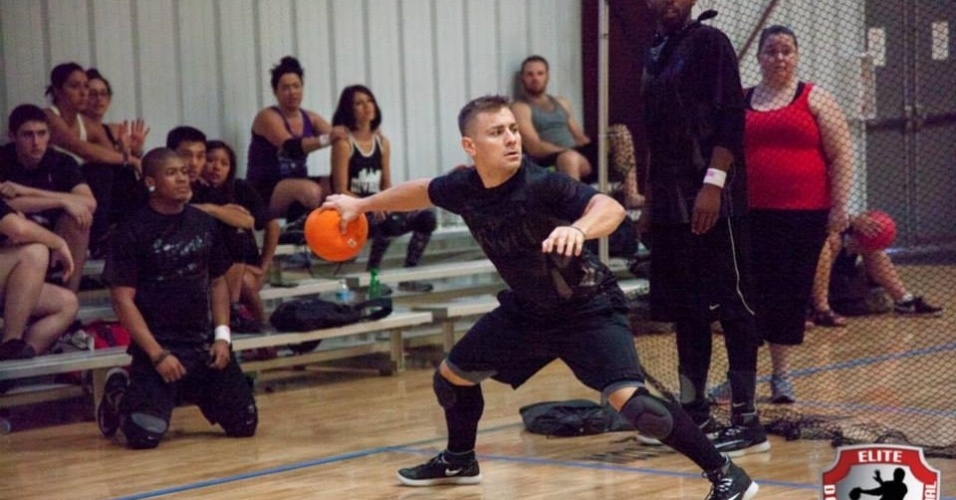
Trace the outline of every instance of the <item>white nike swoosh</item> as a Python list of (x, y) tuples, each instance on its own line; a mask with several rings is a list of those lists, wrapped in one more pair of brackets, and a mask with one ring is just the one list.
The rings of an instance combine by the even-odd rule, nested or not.
[(718, 304), (716, 305), (710, 305), (709, 308), (711, 311), (715, 310), (721, 306)]
[(460, 469), (446, 469), (444, 472), (446, 477), (449, 477), (458, 475), (462, 470), (462, 469), (458, 468)]

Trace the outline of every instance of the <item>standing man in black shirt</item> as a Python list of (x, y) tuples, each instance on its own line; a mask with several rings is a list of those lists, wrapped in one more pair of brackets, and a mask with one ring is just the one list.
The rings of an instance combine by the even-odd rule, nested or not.
[(609, 235), (626, 216), (623, 207), (611, 198), (563, 174), (555, 174), (522, 159), (520, 133), (506, 97), (491, 96), (474, 99), (461, 110), (458, 118), (462, 148), (474, 159), (474, 168), (461, 168), (438, 178), (406, 182), (364, 199), (333, 194), (322, 207), (339, 211), (346, 222), (366, 212), (416, 210), (435, 205), (460, 215), (509, 288), (498, 295), (500, 306), (480, 319), (454, 347), (434, 375), (433, 385), (439, 404), (444, 408), (448, 432), (447, 448), (427, 463), (398, 471), (398, 479), (406, 485), (475, 484), (482, 480), (475, 451), (477, 427), (484, 405), (480, 383), (489, 377), (517, 388), (552, 360), (562, 359), (585, 385), (598, 391), (636, 428), (661, 440), (694, 461), (714, 484), (709, 499), (751, 499), (759, 488), (744, 471), (720, 454), (682, 408), (651, 395), (647, 390), (626, 316), (626, 300), (611, 271), (583, 246), (586, 239)]
[[(175, 151), (165, 148), (152, 150), (143, 159), (143, 174), (150, 196), (148, 204), (126, 222), (114, 237), (103, 276), (109, 284), (114, 309), (121, 323), (130, 333), (133, 340), (129, 350), (132, 357), (129, 386), (122, 398), (123, 384), (107, 381), (107, 390), (97, 416), (102, 430), (108, 436), (121, 427), (130, 447), (135, 449), (154, 448), (167, 430), (172, 410), (179, 399), (197, 403), (208, 421), (220, 424), (230, 437), (248, 437), (255, 433), (258, 417), (252, 392), (230, 350), (229, 307), (228, 289), (223, 275), (231, 264), (221, 239), (222, 234), (215, 219), (187, 204), (192, 194), (187, 166)], [(215, 330), (210, 323), (211, 307)]]
[[(746, 180), (743, 162), (743, 137), (745, 111), (736, 55), (728, 38), (721, 31), (690, 19), (695, 0), (646, 0), (658, 24), (657, 38), (649, 51), (643, 81), (645, 116), (650, 157), (647, 196), (651, 244), (651, 306), (654, 319), (675, 322), (680, 374), (680, 397), (682, 406), (702, 429), (713, 427), (705, 392), (712, 349), (711, 321), (721, 321), (729, 362), (728, 376), (732, 392), (731, 425), (715, 435), (718, 449), (732, 456), (768, 451), (771, 446), (758, 418), (754, 402), (757, 351), (759, 344), (751, 305), (749, 273)], [(713, 17), (717, 13), (707, 10), (701, 18)]]

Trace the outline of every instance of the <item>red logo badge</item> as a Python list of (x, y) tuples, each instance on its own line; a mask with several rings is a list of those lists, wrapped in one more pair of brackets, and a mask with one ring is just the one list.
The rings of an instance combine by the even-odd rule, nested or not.
[(922, 449), (917, 447), (885, 444), (887, 445), (868, 445), (846, 446), (838, 448), (836, 460), (831, 468), (823, 472), (822, 500), (859, 500), (863, 499), (884, 500), (936, 500), (940, 498), (940, 473), (929, 466), (924, 457)]

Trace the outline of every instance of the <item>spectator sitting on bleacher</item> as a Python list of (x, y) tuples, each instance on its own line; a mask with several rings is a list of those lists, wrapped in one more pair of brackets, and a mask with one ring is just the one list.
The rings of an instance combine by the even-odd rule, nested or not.
[[(167, 134), (166, 147), (175, 151), (186, 164), (192, 192), (190, 204), (217, 219), (224, 234), (224, 241), (230, 242), (237, 230), (250, 230), (254, 228), (255, 218), (246, 207), (227, 198), (225, 191), (212, 188), (204, 175), (207, 163), (206, 135), (201, 131), (191, 126), (181, 126), (173, 129)], [(262, 329), (248, 321), (239, 312), (237, 297), (231, 310), (230, 325), (242, 332), (257, 333)], [(243, 270), (236, 268), (227, 274), (226, 281), (237, 287), (241, 286)]]
[(202, 176), (206, 163), (206, 135), (199, 129), (189, 126), (180, 126), (168, 131), (166, 139), (166, 148), (173, 150), (182, 158), (187, 167), (190, 183), (195, 198), (197, 191), (205, 190), (207, 183)]
[(316, 179), (309, 178), (306, 162), (309, 153), (330, 145), (337, 139), (346, 138), (347, 130), (333, 128), (320, 114), (302, 108), (304, 71), (297, 59), (286, 55), (271, 71), (271, 85), (277, 104), (263, 109), (256, 116), (252, 125), (252, 137), (248, 152), (248, 168), (247, 177), (267, 204), (275, 217), (286, 217), (286, 232), (302, 234), (305, 218), (311, 210), (319, 206), (327, 193)]
[[(259, 333), (264, 319), (263, 307), (259, 292), (265, 281), (266, 274), (273, 262), (279, 235), (279, 224), (254, 188), (245, 180), (236, 178), (236, 156), (231, 147), (223, 141), (214, 140), (207, 143), (206, 148), (207, 163), (202, 175), (208, 185), (199, 199), (196, 195), (190, 202), (202, 210), (206, 203), (219, 206), (234, 204), (244, 210), (254, 218), (252, 227), (229, 225), (223, 221), (224, 236), (233, 264), (226, 276), (230, 296), (231, 310), (230, 326), (235, 332)], [(253, 230), (264, 230), (263, 244), (261, 255)], [(240, 304), (246, 305), (249, 311), (244, 311)]]
[[(13, 142), (0, 149), (0, 194), (12, 209), (22, 213), (32, 220), (63, 237), (69, 247), (77, 269), (82, 269), (86, 257), (90, 228), (96, 203), (92, 193), (84, 178), (79, 166), (73, 158), (50, 147), (50, 130), (47, 114), (35, 105), (25, 104), (16, 107), (11, 113), (9, 120), (9, 135)], [(74, 292), (78, 289), (82, 272), (77, 272), (64, 279), (68, 288)]]
[[(84, 113), (89, 106), (88, 77), (83, 68), (74, 62), (65, 62), (54, 67), (50, 75), (50, 83), (45, 92), (51, 99), (51, 105), (45, 110), (50, 134), (50, 145), (55, 149), (72, 157), (81, 167), (92, 197), (97, 203), (93, 221), (80, 235), (66, 237), (70, 245), (78, 269), (83, 269), (88, 247), (98, 257), (102, 257), (104, 232), (101, 214), (110, 209), (110, 201), (103, 196), (104, 186), (108, 183), (103, 178), (103, 169), (117, 169), (128, 163), (134, 168), (139, 169), (139, 160), (137, 156), (124, 154), (113, 146), (102, 127), (98, 126)], [(84, 274), (77, 271), (69, 284), (72, 290), (77, 291)], [(105, 208), (100, 209), (100, 198), (106, 199)]]
[[(546, 59), (537, 55), (531, 55), (522, 62), (520, 76), (523, 95), (511, 105), (522, 135), (524, 151), (535, 163), (547, 167), (553, 166), (557, 171), (565, 173), (575, 179), (591, 181), (595, 178), (598, 154), (597, 143), (592, 142), (572, 116), (570, 105), (567, 99), (548, 94), (549, 65)], [(644, 205), (644, 197), (638, 191), (636, 161), (632, 136), (626, 126), (614, 123), (608, 128), (609, 173), (622, 181), (621, 192), (622, 203), (628, 208), (637, 208)]]
[[(942, 313), (942, 308), (929, 303), (921, 296), (916, 296), (907, 289), (886, 250), (866, 250), (860, 247), (854, 237), (854, 233), (874, 234), (879, 231), (879, 223), (873, 220), (865, 212), (850, 217), (850, 229), (842, 234), (831, 236), (824, 245), (814, 282), (812, 302), (814, 311), (810, 317), (817, 325), (827, 327), (845, 327), (848, 321), (842, 315), (857, 315), (873, 313), (872, 306), (867, 299), (868, 281), (882, 288), (893, 301), (893, 310), (900, 315), (937, 316)], [(854, 280), (858, 277), (857, 268), (858, 259), (862, 261), (865, 277), (854, 287)], [(831, 301), (831, 293), (841, 295)]]
[(65, 288), (43, 282), (50, 261), (61, 263), (66, 277), (74, 273), (74, 263), (67, 243), (60, 237), (17, 213), (4, 202), (0, 200), (0, 264), (0, 282), (4, 283), (0, 295), (3, 301), (3, 339), (0, 345), (0, 361), (14, 359), (28, 359), (45, 352), (68, 327), (76, 315), (78, 304), (76, 296)]
[[(349, 131), (348, 141), (337, 141), (333, 146), (331, 158), (333, 189), (334, 193), (358, 197), (367, 197), (391, 187), (390, 164), (390, 144), (379, 128), (382, 119), (380, 109), (370, 89), (361, 85), (352, 85), (343, 90), (333, 117), (333, 125), (346, 127)], [(367, 265), (368, 270), (379, 268), (384, 255), (394, 237), (412, 232), (406, 256), (404, 267), (417, 267), (437, 224), (436, 217), (432, 209), (409, 212), (377, 212), (369, 214), (371, 247)], [(404, 281), (399, 284), (399, 290), (425, 292), (432, 290), (431, 284), (414, 281)]]
[[(228, 289), (224, 276), (231, 263), (222, 240), (222, 233), (215, 219), (188, 204), (192, 194), (186, 164), (176, 152), (166, 148), (150, 151), (143, 159), (143, 174), (150, 196), (148, 204), (129, 219), (115, 234), (104, 272), (117, 318), (129, 332), (133, 341), (128, 350), (132, 357), (128, 388), (125, 370), (114, 371), (106, 382), (104, 397), (99, 405), (98, 416), (101, 431), (108, 437), (121, 428), (129, 447), (136, 449), (155, 448), (167, 430), (172, 411), (178, 401), (195, 402), (210, 423), (218, 423), (230, 437), (247, 437), (255, 434), (258, 418), (253, 394), (230, 349), (229, 308)], [(210, 323), (210, 309), (215, 328)]]
[(139, 180), (138, 159), (134, 165), (128, 160), (141, 158), (144, 153), (145, 141), (150, 130), (142, 119), (117, 123), (103, 123), (112, 101), (113, 91), (109, 81), (94, 68), (88, 68), (86, 72), (89, 87), (87, 105), (82, 114), (87, 119), (91, 129), (101, 130), (108, 144), (127, 159), (125, 163), (116, 164), (95, 160), (88, 161), (80, 166), (97, 202), (97, 208), (91, 225), (89, 250), (92, 258), (103, 258), (109, 247), (109, 237), (113, 228), (147, 202), (145, 188)]

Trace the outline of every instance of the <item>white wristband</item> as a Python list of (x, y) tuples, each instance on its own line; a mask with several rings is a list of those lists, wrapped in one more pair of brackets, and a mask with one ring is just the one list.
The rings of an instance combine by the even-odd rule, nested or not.
[(318, 136), (318, 139), (320, 148), (328, 147), (331, 143), (331, 138), (329, 134), (322, 134)]
[(229, 326), (225, 325), (220, 325), (215, 327), (214, 332), (214, 337), (215, 341), (224, 340), (227, 344), (231, 344), (231, 331)]
[(725, 171), (719, 169), (713, 168), (708, 168), (705, 175), (703, 183), (710, 184), (718, 187), (723, 188), (726, 180), (727, 174)]

